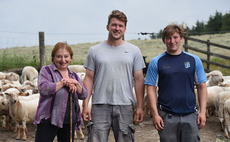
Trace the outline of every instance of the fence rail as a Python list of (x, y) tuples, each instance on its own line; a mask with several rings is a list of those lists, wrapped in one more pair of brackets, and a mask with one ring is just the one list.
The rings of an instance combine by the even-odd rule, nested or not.
[[(210, 40), (205, 41), (198, 39), (193, 38), (186, 36), (184, 37), (185, 41), (183, 47), (184, 47), (186, 52), (188, 52), (188, 49), (191, 50), (202, 53), (207, 55), (207, 59), (200, 59), (207, 64), (207, 68), (205, 70), (206, 72), (210, 72), (211, 71), (210, 69), (210, 65), (214, 65), (229, 69), (230, 69), (230, 66), (223, 64), (214, 62), (210, 60), (210, 56), (213, 56), (225, 59), (230, 60), (230, 56), (223, 55), (212, 52), (211, 53), (210, 46), (214, 46), (220, 48), (227, 49), (225, 50), (230, 50), (230, 47), (228, 46), (218, 44), (210, 42)], [(199, 48), (189, 46), (188, 42), (189, 40), (200, 43), (205, 44), (207, 45), (207, 49), (205, 50), (197, 49)]]

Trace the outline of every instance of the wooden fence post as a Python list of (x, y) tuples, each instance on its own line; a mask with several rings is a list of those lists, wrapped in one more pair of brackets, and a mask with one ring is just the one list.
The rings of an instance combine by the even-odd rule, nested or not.
[(40, 68), (43, 68), (41, 67), (46, 65), (45, 48), (45, 45), (44, 32), (39, 32), (39, 46), (40, 60)]
[(207, 72), (211, 71), (210, 70), (210, 40), (207, 40), (207, 62), (208, 60), (207, 65)]

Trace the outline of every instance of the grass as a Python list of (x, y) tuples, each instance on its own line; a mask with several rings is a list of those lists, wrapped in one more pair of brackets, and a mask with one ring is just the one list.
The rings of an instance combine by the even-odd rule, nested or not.
[[(27, 65), (36, 66), (34, 67), (39, 67), (40, 63), (39, 51), (39, 47), (38, 46), (34, 46), (32, 47), (16, 47), (12, 48), (0, 49), (0, 71), (17, 68), (22, 68)], [(149, 40), (133, 40), (127, 41), (139, 47), (143, 55), (143, 56), (147, 56), (146, 61), (150, 62), (152, 58), (164, 52), (165, 52), (166, 48), (161, 39), (153, 39)], [(85, 59), (86, 59), (89, 48), (94, 45), (98, 43), (98, 42), (94, 43), (85, 43), (73, 45), (69, 45), (73, 48), (74, 54), (73, 59), (71, 64), (84, 64)], [(210, 42), (212, 42), (223, 45), (230, 46), (230, 33), (225, 33), (227, 34), (217, 34), (197, 36), (193, 36), (191, 37), (203, 40), (210, 40)], [(51, 62), (51, 53), (53, 46), (54, 45), (46, 45), (45, 49), (46, 55), (46, 64), (50, 64)], [(230, 55), (230, 51), (228, 50), (223, 49), (211, 46), (211, 52), (212, 52), (228, 56)], [(189, 46), (196, 47), (203, 50), (207, 50), (205, 44), (198, 43), (196, 42), (190, 41), (188, 42)], [(211, 61), (214, 61), (219, 63), (223, 63), (230, 66), (230, 61), (228, 60), (215, 57), (211, 56)], [(221, 71), (226, 75), (230, 75), (229, 69), (225, 69), (215, 66), (211, 65), (211, 70), (213, 70), (217, 69)], [(208, 57), (204, 54), (189, 50), (188, 52), (197, 55), (201, 58), (205, 59)], [(204, 67), (206, 66), (204, 63)]]

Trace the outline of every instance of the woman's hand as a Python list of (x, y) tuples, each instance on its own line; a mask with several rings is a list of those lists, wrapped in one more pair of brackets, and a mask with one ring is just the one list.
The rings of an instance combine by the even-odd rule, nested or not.
[(68, 79), (64, 78), (61, 80), (65, 86), (69, 87), (69, 91), (73, 93), (74, 92), (79, 92), (77, 93), (81, 94), (83, 90), (83, 88), (79, 82), (77, 80), (69, 78)]

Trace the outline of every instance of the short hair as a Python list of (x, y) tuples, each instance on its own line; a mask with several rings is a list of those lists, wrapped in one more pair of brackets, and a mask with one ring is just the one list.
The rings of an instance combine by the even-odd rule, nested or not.
[(113, 10), (109, 16), (108, 17), (108, 26), (110, 23), (112, 18), (115, 18), (119, 20), (124, 22), (125, 24), (125, 28), (127, 24), (127, 20), (128, 22), (126, 15), (122, 12), (118, 10)]
[(165, 38), (170, 36), (174, 34), (175, 33), (177, 33), (181, 36), (179, 37), (184, 37), (185, 31), (184, 33), (184, 29), (180, 26), (176, 24), (169, 24), (169, 25), (165, 27), (162, 33), (162, 40), (166, 39)]
[(57, 51), (58, 50), (62, 48), (65, 48), (69, 53), (71, 57), (71, 60), (73, 56), (73, 52), (70, 46), (66, 43), (62, 42), (58, 42), (54, 47), (51, 53), (52, 63), (54, 60), (54, 58)]

